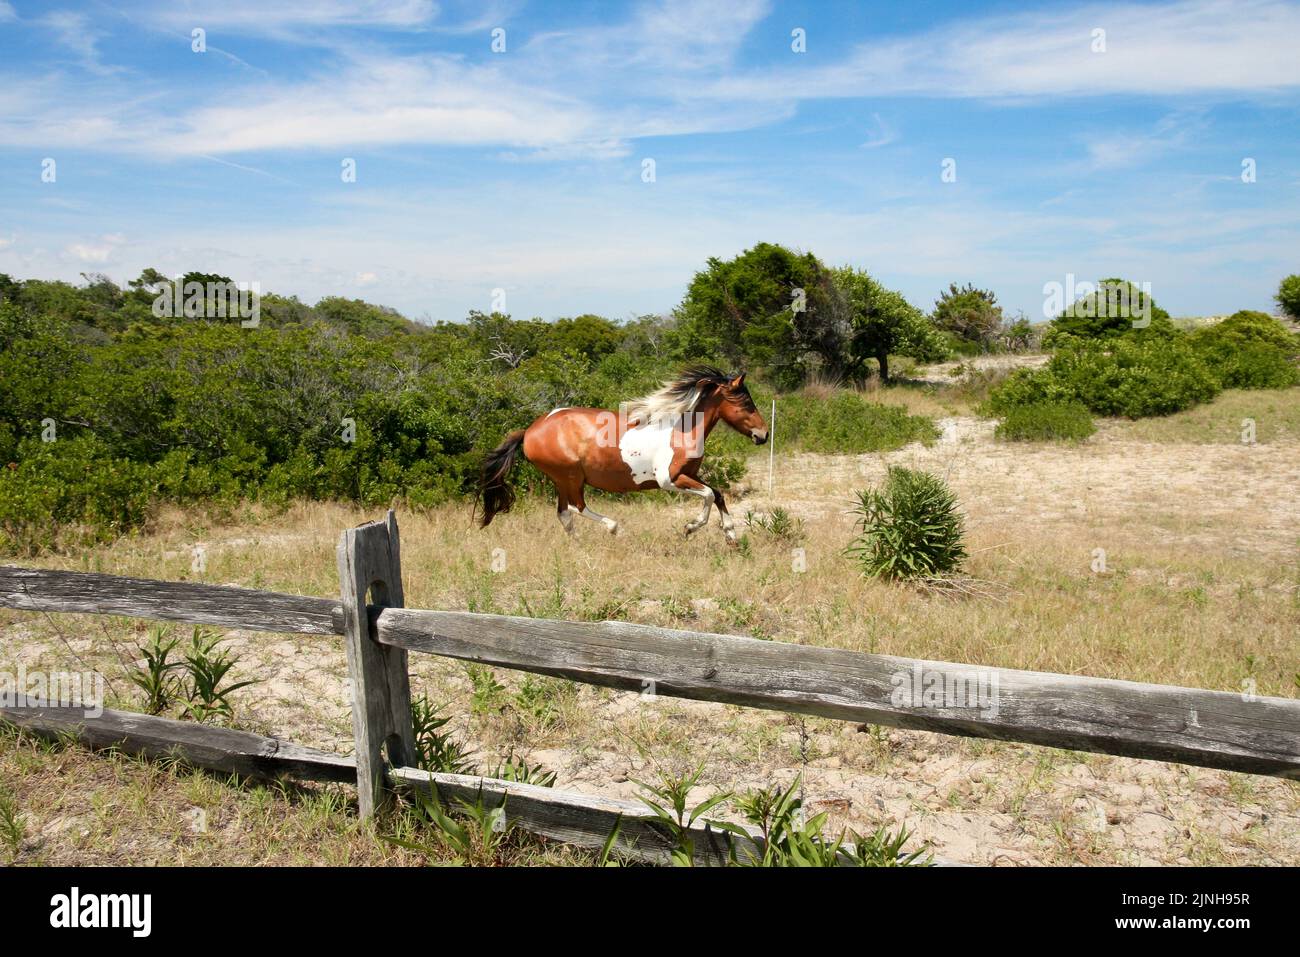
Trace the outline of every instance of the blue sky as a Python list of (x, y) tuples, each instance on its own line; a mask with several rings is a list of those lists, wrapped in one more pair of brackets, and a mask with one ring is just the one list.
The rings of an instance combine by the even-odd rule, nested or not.
[[(1269, 0), (1120, 4), (672, 2), (600, 3), (254, 0), (70, 4), (0, 0), (0, 273), (72, 280), (89, 271), (126, 281), (144, 269), (217, 271), (307, 301), (338, 293), (395, 306), (413, 318), (459, 320), (504, 289), (506, 310), (519, 317), (598, 313), (616, 318), (671, 309), (703, 262), (766, 240), (816, 252), (826, 263), (862, 266), (926, 309), (950, 280), (992, 287), (1008, 309), (1042, 319), (1045, 283), (1119, 275), (1150, 284), (1156, 300), (1177, 316), (1271, 307), (1281, 277), (1300, 270), (1300, 5)], [(356, 182), (342, 181), (343, 160), (356, 160)], [(205, 30), (206, 52), (192, 51), (194, 29)], [(55, 182), (42, 182), (43, 160), (55, 160)], [(1255, 161), (1255, 182), (1242, 182), (1243, 160)], [(955, 160), (956, 181), (942, 181), (944, 160)], [(793, 30), (804, 30), (806, 52), (794, 52)], [(496, 29), (504, 30), (505, 51), (491, 49)]]

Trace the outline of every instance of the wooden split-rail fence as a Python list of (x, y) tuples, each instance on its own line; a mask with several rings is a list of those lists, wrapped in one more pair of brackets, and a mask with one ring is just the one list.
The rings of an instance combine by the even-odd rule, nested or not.
[[(110, 614), (272, 632), (343, 636), (350, 679), (355, 755), (348, 757), (240, 731), (111, 710), (93, 719), (80, 710), (21, 700), (0, 707), (2, 718), (47, 736), (73, 734), (92, 747), (115, 747), (138, 754), (179, 756), (197, 766), (258, 776), (288, 775), (313, 780), (356, 780), (361, 816), (369, 819), (393, 788), (436, 788), (440, 796), (505, 804), (507, 818), (528, 831), (582, 846), (599, 848), (618, 825), (618, 851), (637, 860), (664, 861), (672, 844), (644, 805), (521, 783), (417, 770), (407, 652), (421, 652), (625, 690), (898, 727), (1156, 760), (1300, 780), (1300, 700), (906, 658), (613, 621), (591, 623), (404, 608), (397, 522), (390, 510), (386, 519), (344, 531), (338, 547), (339, 598), (311, 597), (189, 582), (168, 582), (91, 573), (0, 566), (0, 606), (31, 611)], [(701, 821), (695, 853), (706, 863), (725, 860), (725, 837)], [(940, 693), (922, 695), (918, 682)]]

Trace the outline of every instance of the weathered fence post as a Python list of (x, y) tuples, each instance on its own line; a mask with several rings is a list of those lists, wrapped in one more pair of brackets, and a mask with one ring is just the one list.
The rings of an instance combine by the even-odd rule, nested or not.
[(399, 535), (394, 511), (389, 510), (385, 521), (374, 521), (343, 532), (337, 549), (345, 644), (350, 681), (360, 817), (369, 819), (381, 803), (385, 788), (385, 761), (392, 767), (414, 767), (415, 755), (407, 657), (406, 650), (381, 645), (375, 640), (373, 623), (366, 601), (376, 609), (404, 606), (401, 578)]

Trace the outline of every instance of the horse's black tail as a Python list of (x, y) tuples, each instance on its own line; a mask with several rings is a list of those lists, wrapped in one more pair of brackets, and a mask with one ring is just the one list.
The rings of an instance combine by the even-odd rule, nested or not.
[(497, 513), (508, 512), (514, 503), (515, 493), (508, 481), (509, 474), (515, 463), (516, 457), (524, 442), (525, 430), (518, 430), (510, 433), (502, 443), (488, 455), (484, 463), (480, 493), (483, 512), (479, 527), (486, 527)]

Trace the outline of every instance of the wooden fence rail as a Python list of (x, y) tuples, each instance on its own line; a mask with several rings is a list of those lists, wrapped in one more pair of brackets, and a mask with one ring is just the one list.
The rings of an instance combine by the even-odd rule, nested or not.
[[(354, 758), (251, 733), (159, 717), (106, 709), (96, 717), (87, 717), (84, 709), (33, 704), (22, 699), (10, 705), (0, 704), (0, 719), (40, 737), (55, 740), (72, 737), (85, 747), (156, 759), (176, 759), (196, 767), (263, 779), (289, 778), (326, 782), (356, 782), (357, 770)], [(404, 767), (388, 769), (387, 778), (391, 786), (428, 791), (434, 788), (445, 807), (459, 800), (491, 807), (504, 806), (507, 820), (532, 833), (588, 849), (600, 849), (617, 827), (619, 857), (657, 865), (668, 862), (673, 843), (643, 803), (470, 775), (442, 773)], [(702, 820), (691, 827), (697, 864), (723, 864), (727, 856), (726, 836)], [(749, 839), (736, 835), (736, 855), (743, 861), (747, 852), (757, 853), (762, 845), (761, 836), (751, 828)]]
[(0, 566), (0, 606), (36, 611), (106, 613), (258, 630), (344, 636), (352, 688), (357, 781), (362, 814), (369, 816), (415, 761), (406, 652), (417, 651), (649, 694), (696, 699), (958, 735), (989, 738), (1300, 779), (1300, 700), (923, 660), (615, 622), (573, 622), (403, 608), (398, 529), (392, 512), (386, 519), (343, 532), (339, 545), (340, 599), (297, 596), (232, 587)]

